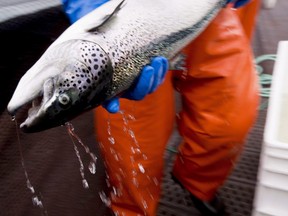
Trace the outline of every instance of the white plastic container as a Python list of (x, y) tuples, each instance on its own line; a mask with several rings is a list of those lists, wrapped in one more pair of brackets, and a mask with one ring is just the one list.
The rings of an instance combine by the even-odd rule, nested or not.
[(264, 133), (260, 165), (259, 166), (258, 181), (255, 195), (253, 216), (288, 216), (288, 41), (281, 41), (278, 46), (277, 59), (274, 66), (273, 75), (269, 105)]
[(262, 0), (262, 6), (267, 9), (270, 9), (275, 7), (277, 0)]

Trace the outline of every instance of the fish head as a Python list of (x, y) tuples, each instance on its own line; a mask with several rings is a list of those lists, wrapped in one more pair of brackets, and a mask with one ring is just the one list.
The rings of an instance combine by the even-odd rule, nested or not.
[(8, 111), (11, 115), (15, 115), (18, 109), (32, 101), (32, 106), (28, 111), (28, 115), (26, 119), (19, 127), (25, 132), (37, 132), (62, 125), (84, 112), (97, 106), (109, 98), (108, 90), (111, 86), (113, 73), (113, 68), (108, 56), (100, 46), (92, 42), (84, 41), (70, 41), (51, 48), (48, 53), (44, 53), (37, 63), (22, 77), (7, 107)]

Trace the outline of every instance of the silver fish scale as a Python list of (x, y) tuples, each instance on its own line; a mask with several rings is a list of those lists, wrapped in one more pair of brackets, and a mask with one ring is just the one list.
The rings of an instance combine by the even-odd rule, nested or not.
[[(59, 125), (70, 120), (83, 112), (92, 108), (128, 89), (133, 83), (145, 65), (149, 63), (154, 56), (163, 56), (171, 60), (203, 30), (209, 22), (228, 0), (125, 0), (124, 6), (122, 0), (111, 0), (82, 18), (67, 29), (46, 51), (41, 57), (25, 74), (21, 79), (7, 107), (9, 112), (14, 115), (19, 108), (43, 94), (42, 103), (37, 108), (33, 108), (28, 117), (20, 126), (28, 132), (35, 132)], [(121, 9), (117, 11), (119, 5), (123, 5)]]
[[(120, 34), (112, 41), (107, 39), (106, 42), (106, 47), (109, 47), (106, 51), (111, 60), (114, 71), (112, 85), (108, 94), (113, 95), (117, 94), (128, 88), (139, 74), (144, 65), (148, 64), (153, 56), (164, 56), (170, 60), (178, 54), (179, 50), (189, 43), (193, 38), (197, 36), (196, 32), (200, 32), (203, 27), (206, 26), (219, 10), (219, 9), (225, 5), (226, 1), (218, 1), (215, 7), (210, 11), (206, 17), (197, 23), (190, 26), (186, 24), (188, 27), (172, 32), (173, 26), (169, 25), (161, 25), (162, 29), (161, 32), (167, 30), (167, 34), (159, 33), (159, 24), (148, 19), (149, 14), (144, 16), (137, 14), (138, 18), (133, 20), (133, 22), (127, 23), (127, 26), (122, 26)], [(109, 26), (102, 28), (100, 34), (106, 39), (111, 30)], [(175, 25), (179, 24), (184, 26), (184, 24), (177, 20), (178, 21), (171, 22)], [(160, 17), (159, 22), (170, 23), (161, 19)], [(136, 16), (136, 14), (131, 14), (130, 17)]]

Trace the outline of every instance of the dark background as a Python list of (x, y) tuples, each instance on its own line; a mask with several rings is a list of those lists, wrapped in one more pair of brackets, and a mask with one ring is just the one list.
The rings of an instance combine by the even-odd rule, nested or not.
[[(21, 160), (15, 124), (7, 113), (6, 107), (21, 76), (33, 65), (52, 42), (70, 25), (60, 6), (51, 8), (32, 14), (17, 17), (4, 22), (0, 23), (0, 48), (1, 56), (0, 71), (1, 75), (0, 96), (0, 210), (0, 216), (38, 216), (43, 213), (41, 208), (33, 206), (31, 192), (27, 189), (24, 171), (21, 165)], [(94, 176), (88, 172), (89, 157), (82, 148), (78, 146), (85, 168), (85, 174), (91, 189), (83, 189), (79, 169), (80, 165), (76, 156), (73, 145), (65, 127), (60, 127), (34, 134), (25, 134), (20, 131), (20, 138), (25, 164), (29, 178), (36, 191), (37, 195), (41, 194), (44, 206), (50, 216), (66, 215), (75, 216), (105, 215), (106, 208), (100, 199), (99, 192), (106, 191), (105, 177), (102, 160), (97, 149), (97, 145), (93, 129), (93, 114), (89, 112), (72, 121), (78, 135), (86, 145), (88, 145), (92, 152), (98, 156), (97, 171)], [(27, 116), (25, 107), (16, 115), (19, 123)]]
[[(54, 7), (36, 13), (11, 19), (0, 23), (0, 71), (1, 75), (0, 82), (0, 216), (39, 216), (43, 213), (40, 208), (32, 205), (32, 193), (27, 189), (25, 176), (21, 163), (15, 125), (6, 111), (6, 107), (20, 78), (35, 62), (52, 42), (69, 26), (69, 22), (63, 13), (61, 7)], [(78, 135), (98, 157), (97, 168), (97, 173), (92, 175), (86, 170), (85, 174), (91, 189), (86, 190), (82, 186), (78, 160), (75, 154), (72, 143), (64, 127), (60, 127), (34, 134), (24, 134), (20, 132), (20, 138), (24, 160), (30, 180), (36, 190), (37, 196), (40, 192), (49, 216), (98, 216), (109, 215), (107, 209), (99, 197), (99, 192), (106, 191), (104, 166), (98, 151), (93, 128), (92, 112), (88, 112), (78, 117), (72, 122)], [(235, 216), (250, 216), (253, 209), (255, 187), (257, 183), (257, 174), (267, 109), (259, 110), (259, 117), (247, 140), (244, 151), (236, 168), (221, 190), (220, 195), (226, 204), (228, 215)], [(277, 50), (277, 45), (280, 40), (288, 40), (287, 16), (288, 0), (278, 0), (276, 7), (271, 10), (261, 9), (258, 19), (253, 42), (253, 49), (256, 57), (265, 54), (275, 54)], [(194, 207), (188, 193), (182, 189), (172, 181), (169, 174), (175, 153), (169, 150), (165, 156), (167, 163), (163, 185), (163, 189), (157, 216), (196, 216), (200, 215)], [(168, 146), (173, 149), (177, 146), (181, 139), (175, 130)], [(83, 148), (78, 147), (86, 169), (90, 159), (84, 152)], [(264, 63), (265, 72), (272, 74), (273, 62)], [(25, 107), (17, 115), (18, 122), (21, 122), (26, 115)], [(263, 102), (267, 102), (268, 98), (262, 98)], [(176, 103), (179, 107), (180, 100)]]

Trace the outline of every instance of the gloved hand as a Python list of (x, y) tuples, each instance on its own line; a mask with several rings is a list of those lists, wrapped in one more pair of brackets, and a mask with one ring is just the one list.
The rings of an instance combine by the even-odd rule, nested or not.
[(246, 4), (250, 2), (250, 0), (228, 0), (227, 4), (228, 3), (233, 3), (235, 8), (238, 8), (245, 5)]
[(65, 13), (68, 17), (71, 23), (73, 23), (75, 22), (82, 17), (98, 7), (105, 3), (109, 1), (110, 0), (62, 0), (63, 8), (63, 9)]
[[(164, 78), (168, 70), (168, 60), (165, 58), (160, 56), (154, 58), (149, 65), (146, 65), (142, 70), (139, 77), (138, 78), (133, 86), (124, 93), (121, 97), (126, 98), (132, 100), (142, 100), (146, 95), (154, 92), (157, 88), (164, 80)], [(115, 113), (119, 111), (120, 107), (119, 100), (119, 98), (115, 97), (108, 101), (103, 104), (103, 106), (107, 111), (111, 113)]]
[[(135, 82), (133, 86), (124, 93), (121, 97), (123, 97), (132, 100), (139, 100), (143, 99), (146, 95), (151, 93), (155, 91), (159, 85), (163, 82), (165, 75), (168, 70), (168, 60), (163, 57), (155, 57), (151, 62), (151, 63), (143, 68), (138, 78)], [(101, 5), (107, 2), (109, 0), (62, 0), (63, 8), (71, 23), (75, 22), (83, 16), (90, 12)], [(113, 113), (118, 112), (120, 108), (119, 99), (117, 96), (104, 103), (103, 106), (108, 112)]]

